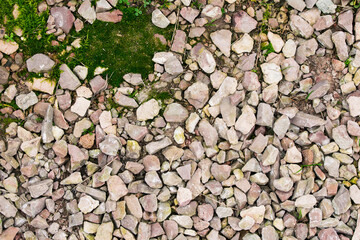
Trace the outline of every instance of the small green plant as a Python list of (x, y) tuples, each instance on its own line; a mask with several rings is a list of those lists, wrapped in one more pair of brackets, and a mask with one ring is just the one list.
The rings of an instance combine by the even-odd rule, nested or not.
[(140, 8), (135, 8), (135, 16), (138, 16), (142, 14), (142, 10), (141, 12)]
[(43, 120), (43, 118), (39, 116), (35, 119), (36, 122), (41, 123)]
[(13, 42), (14, 40), (14, 34), (12, 33), (9, 35), (5, 34), (5, 36), (4, 36), (6, 40), (6, 42)]
[(302, 213), (301, 209), (298, 209), (298, 210), (297, 214), (298, 212), (297, 217), (298, 220), (302, 219), (303, 215), (302, 217)]
[(171, 2), (170, 2), (167, 0), (162, 3), (159, 4), (161, 4), (159, 8), (160, 9), (168, 8), (171, 4)]
[(92, 125), (87, 129), (83, 130), (82, 136), (83, 135), (89, 134), (92, 135), (94, 130), (95, 130), (95, 125), (94, 124), (90, 124)]
[(195, 8), (199, 9), (199, 10), (203, 8), (203, 4), (201, 3), (197, 0), (196, 0), (192, 2), (190, 6), (193, 8)]
[(127, 6), (131, 5), (130, 4), (128, 0), (119, 0), (118, 3), (118, 4), (122, 4)]
[(358, 0), (352, 0), (350, 3), (350, 5), (354, 7), (356, 9), (358, 9), (360, 6), (360, 1)]
[(315, 91), (313, 90), (309, 92), (305, 99), (307, 101), (312, 93)]
[(143, 0), (143, 7), (145, 8), (151, 4), (151, 1)]
[(348, 60), (347, 58), (345, 62), (344, 62), (346, 67), (348, 67), (351, 62), (351, 58), (349, 56)]
[(19, 108), (16, 103), (15, 100), (13, 100), (9, 103), (0, 103), (0, 109), (2, 108), (9, 107), (15, 109), (13, 110), (18, 110)]
[(270, 43), (272, 42), (265, 43), (267, 42), (265, 42), (261, 44), (261, 50), (265, 51), (264, 56), (266, 57), (271, 53), (275, 52), (275, 51), (272, 44)]
[(212, 26), (216, 26), (215, 22), (214, 24), (215, 20), (216, 19), (212, 19), (211, 21), (205, 24), (205, 26), (209, 27)]
[(301, 171), (303, 171), (301, 170), (305, 167), (316, 166), (320, 166), (323, 164), (319, 163), (313, 163), (315, 164), (301, 165), (301, 168), (295, 173), (299, 173)]

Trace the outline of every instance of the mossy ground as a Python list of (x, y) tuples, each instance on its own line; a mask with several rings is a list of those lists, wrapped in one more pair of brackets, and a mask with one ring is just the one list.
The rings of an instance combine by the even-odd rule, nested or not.
[(73, 63), (79, 64), (83, 64), (89, 68), (90, 78), (95, 68), (99, 66), (109, 68), (106, 72), (109, 78), (109, 83), (114, 86), (118, 86), (123, 80), (123, 75), (127, 73), (140, 73), (144, 79), (148, 74), (153, 72), (153, 64), (152, 59), (154, 52), (167, 50), (167, 46), (160, 43), (160, 41), (153, 36), (157, 33), (162, 35), (167, 39), (171, 39), (172, 29), (162, 29), (158, 28), (151, 23), (151, 15), (145, 14), (138, 16), (134, 16), (130, 13), (125, 12), (122, 22), (116, 24), (97, 21), (92, 25), (88, 25), (78, 34), (73, 35), (83, 37), (86, 42), (83, 47), (76, 51)]
[[(160, 43), (153, 35), (157, 33), (162, 35), (169, 41), (172, 35), (173, 28), (162, 29), (158, 28), (152, 24), (150, 14), (145, 11), (149, 9), (142, 9), (143, 14), (136, 16), (135, 13), (136, 6), (132, 7), (122, 5), (117, 8), (123, 11), (123, 20), (117, 24), (98, 21), (91, 25), (86, 22), (84, 29), (78, 33), (73, 28), (64, 42), (60, 42), (60, 46), (52, 46), (51, 41), (56, 39), (55, 35), (46, 35), (46, 24), (49, 14), (49, 10), (40, 14), (37, 11), (37, 6), (43, 0), (0, 0), (0, 24), (6, 28), (6, 34), (10, 36), (16, 26), (20, 27), (24, 32), (22, 38), (18, 37), (14, 35), (13, 40), (20, 44), (20, 48), (24, 55), (25, 59), (37, 53), (51, 54), (59, 62), (50, 75), (53, 80), (57, 81), (60, 73), (59, 67), (61, 63), (67, 63), (71, 69), (79, 64), (83, 65), (89, 68), (89, 72), (88, 79), (92, 79), (95, 68), (99, 66), (104, 67), (109, 69), (103, 73), (108, 76), (110, 85), (117, 87), (123, 80), (123, 75), (127, 73), (140, 73), (144, 79), (149, 73), (153, 72), (153, 64), (152, 59), (154, 52), (167, 50), (167, 46)], [(82, 47), (69, 52), (65, 52), (66, 47), (77, 38), (81, 38)], [(14, 3), (19, 5), (20, 16), (15, 20), (12, 14)], [(23, 72), (21, 76), (31, 77), (33, 75)]]

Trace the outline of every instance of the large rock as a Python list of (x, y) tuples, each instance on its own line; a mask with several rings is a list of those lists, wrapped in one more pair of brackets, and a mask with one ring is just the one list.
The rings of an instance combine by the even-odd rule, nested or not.
[(180, 14), (182, 17), (190, 23), (193, 23), (196, 17), (199, 15), (200, 11), (197, 9), (196, 9), (189, 7), (185, 7), (181, 9)]
[(184, 70), (181, 63), (177, 57), (173, 56), (169, 58), (168, 58), (164, 65), (165, 69), (165, 71), (171, 75), (175, 75), (176, 76), (182, 73)]
[(17, 51), (19, 47), (19, 46), (16, 42), (12, 41), (8, 41), (0, 39), (0, 52), (1, 52), (5, 54), (10, 55)]
[(117, 9), (112, 11), (106, 12), (101, 12), (96, 14), (97, 21), (98, 20), (105, 22), (117, 23), (121, 21), (123, 16), (123, 13), (119, 10)]
[(17, 209), (13, 204), (2, 196), (0, 196), (0, 213), (4, 215), (7, 218), (15, 217), (18, 210)]
[(199, 65), (202, 70), (207, 73), (213, 73), (216, 67), (216, 63), (214, 58), (211, 52), (205, 48), (205, 47), (202, 43), (198, 43), (192, 48), (190, 54), (193, 59), (198, 62)]
[(118, 201), (121, 197), (125, 196), (128, 192), (128, 190), (125, 184), (122, 179), (118, 176), (117, 175), (113, 175), (112, 177), (111, 175), (107, 182), (108, 192), (109, 190), (109, 196), (112, 201)]
[(56, 86), (56, 82), (50, 79), (46, 78), (33, 78), (32, 81), (30, 81), (26, 83), (32, 91), (33, 90), (43, 92), (52, 95)]
[(243, 134), (248, 134), (253, 127), (254, 127), (256, 122), (256, 118), (254, 112), (249, 105), (245, 105), (242, 110), (242, 112), (235, 124), (235, 129), (239, 131)]
[(84, 18), (91, 24), (93, 24), (96, 19), (96, 14), (95, 9), (92, 5), (90, 0), (85, 0), (80, 6), (78, 9), (78, 13)]
[(60, 28), (67, 34), (69, 33), (72, 27), (75, 20), (75, 18), (71, 11), (66, 7), (52, 7), (50, 11), (51, 14), (54, 18), (56, 27), (59, 28)]
[(21, 94), (16, 97), (16, 103), (19, 108), (25, 111), (27, 109), (31, 106), (35, 105), (38, 101), (38, 99), (36, 95), (32, 90), (30, 93), (26, 94)]
[(152, 99), (144, 103), (138, 108), (136, 112), (137, 120), (140, 121), (145, 121), (151, 119), (152, 119), (159, 114), (160, 108), (159, 103), (154, 99)]
[(28, 202), (27, 202), (21, 206), (21, 211), (23, 212), (30, 217), (34, 218), (39, 213), (43, 210), (45, 206), (45, 202), (46, 198), (45, 197), (43, 198), (35, 199)]
[(351, 205), (350, 193), (348, 189), (343, 185), (341, 185), (341, 186), (335, 197), (333, 198), (332, 202), (335, 212), (335, 214), (340, 215), (344, 213), (350, 208), (352, 204)]
[(200, 121), (198, 131), (199, 129), (199, 132), (203, 137), (206, 145), (210, 147), (214, 147), (217, 143), (218, 139), (218, 134), (215, 128), (205, 119), (204, 119)]
[(77, 89), (81, 84), (79, 80), (76, 76), (65, 63), (60, 66), (61, 74), (60, 72), (59, 84), (61, 88), (66, 89), (72, 90), (72, 91)]
[(100, 150), (105, 154), (111, 156), (116, 156), (117, 154), (117, 153), (121, 147), (121, 144), (118, 138), (114, 135), (106, 135), (104, 139), (99, 145)]
[(256, 28), (257, 24), (257, 21), (251, 17), (244, 11), (241, 10), (241, 11), (235, 13), (232, 18), (232, 24), (234, 28), (235, 32), (244, 33), (249, 33)]
[(274, 63), (264, 63), (260, 65), (263, 74), (264, 80), (264, 81), (269, 84), (277, 84), (282, 79), (282, 75), (281, 71), (280, 66)]
[(162, 10), (156, 9), (152, 12), (152, 23), (156, 26), (160, 28), (166, 28), (170, 23), (169, 19), (160, 11)]
[(228, 57), (230, 56), (230, 52), (231, 40), (232, 35), (231, 31), (224, 29), (213, 32), (213, 33), (210, 34), (211, 39), (213, 42), (220, 50), (224, 55)]
[(312, 26), (305, 20), (301, 17), (297, 15), (294, 14), (290, 16), (290, 26), (292, 30), (295, 34), (298, 34), (305, 38), (310, 38), (312, 35), (314, 30)]
[(8, 81), (8, 79), (10, 75), (9, 71), (4, 67), (2, 66), (0, 66), (0, 84), (6, 84)]
[(110, 220), (109, 222), (103, 223), (99, 226), (96, 232), (95, 240), (112, 240), (113, 238), (114, 225)]
[(316, 116), (304, 113), (304, 112), (299, 111), (295, 116), (295, 117), (291, 119), (291, 123), (297, 126), (302, 128), (306, 127), (310, 128), (316, 126), (321, 126), (325, 124), (326, 122), (326, 121)]
[(353, 117), (356, 117), (360, 115), (360, 97), (358, 96), (350, 96), (347, 100), (347, 102), (349, 106), (350, 115)]
[(323, 97), (329, 90), (331, 86), (328, 80), (323, 80), (318, 82), (309, 90), (309, 94), (308, 99), (310, 100), (314, 100), (312, 99)]
[(334, 4), (332, 0), (320, 0), (316, 1), (316, 6), (323, 12), (321, 13), (327, 14), (329, 13), (334, 14), (336, 10), (337, 6)]
[(188, 115), (188, 110), (180, 104), (178, 103), (171, 103), (173, 104), (169, 104), (165, 109), (164, 114), (163, 114), (166, 121), (169, 122), (184, 122), (187, 118), (189, 114)]
[(184, 94), (185, 100), (186, 98), (189, 102), (191, 104), (196, 108), (202, 108), (207, 102), (209, 98), (209, 90), (208, 86), (205, 83), (198, 81), (189, 87), (187, 89)]
[(47, 56), (48, 55), (42, 54), (36, 54), (34, 55), (26, 61), (26, 65), (29, 72), (42, 73), (47, 72), (52, 69), (55, 64), (56, 63)]
[(346, 35), (345, 33), (341, 31), (338, 31), (332, 34), (332, 39), (334, 43), (336, 50), (337, 55), (340, 60), (342, 61), (346, 61), (349, 55), (347, 43), (346, 45)]

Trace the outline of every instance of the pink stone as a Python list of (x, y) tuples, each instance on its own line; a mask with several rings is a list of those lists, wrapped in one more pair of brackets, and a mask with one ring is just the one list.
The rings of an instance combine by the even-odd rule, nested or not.
[(70, 31), (72, 27), (75, 20), (75, 18), (71, 12), (67, 7), (52, 7), (50, 11), (55, 20), (55, 25), (59, 28), (61, 28), (64, 32), (68, 34)]
[(203, 205), (199, 205), (197, 209), (198, 213), (198, 216), (205, 221), (211, 221), (211, 218), (212, 220), (214, 214), (214, 210), (212, 206), (209, 204), (201, 204)]
[(96, 16), (98, 20), (106, 22), (110, 22), (117, 23), (121, 21), (122, 19), (123, 13), (119, 10), (114, 10), (110, 12), (105, 12), (99, 13), (98, 12)]

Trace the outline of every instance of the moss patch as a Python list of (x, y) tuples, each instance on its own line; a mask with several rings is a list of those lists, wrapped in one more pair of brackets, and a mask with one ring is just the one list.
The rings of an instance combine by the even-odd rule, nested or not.
[[(123, 20), (119, 23), (109, 23), (97, 21), (92, 25), (86, 23), (84, 29), (76, 34), (74, 27), (63, 43), (59, 42), (60, 46), (52, 46), (51, 41), (56, 39), (55, 35), (46, 35), (46, 24), (49, 14), (49, 10), (40, 14), (37, 11), (37, 6), (44, 0), (0, 0), (0, 26), (6, 27), (6, 34), (14, 39), (20, 46), (21, 51), (25, 54), (25, 59), (37, 53), (48, 53), (58, 60), (59, 64), (54, 68), (50, 75), (53, 80), (57, 81), (60, 73), (59, 66), (63, 63), (68, 64), (71, 69), (79, 64), (87, 66), (89, 69), (88, 79), (92, 79), (95, 68), (101, 66), (109, 69), (103, 74), (107, 74), (109, 78), (109, 83), (113, 86), (118, 86), (123, 80), (123, 75), (132, 72), (141, 74), (144, 79), (148, 74), (153, 72), (153, 64), (152, 59), (154, 52), (167, 50), (167, 46), (161, 44), (159, 40), (154, 37), (156, 33), (164, 36), (167, 40), (171, 39), (173, 29), (170, 25), (167, 29), (161, 29), (153, 25), (151, 21), (151, 16), (144, 6), (129, 6), (122, 4), (117, 7), (123, 11)], [(82, 38), (82, 47), (68, 52), (64, 51), (75, 38)], [(14, 8), (14, 4), (18, 4), (20, 15), (16, 20), (12, 14)], [(12, 34), (17, 26), (23, 30), (23, 35), (21, 38)], [(26, 77), (34, 77), (32, 73), (22, 72), (19, 76)], [(142, 9), (142, 14), (137, 16), (137, 9)], [(37, 73), (35, 77), (41, 77)]]
[(78, 34), (74, 34), (75, 37), (83, 37), (83, 47), (75, 51), (75, 57), (71, 64), (83, 64), (89, 68), (89, 78), (90, 80), (96, 67), (101, 66), (109, 69), (105, 72), (109, 77), (109, 83), (114, 86), (118, 86), (123, 80), (122, 76), (128, 73), (140, 73), (144, 79), (148, 74), (153, 72), (153, 64), (152, 59), (154, 52), (167, 50), (167, 46), (161, 44), (159, 40), (153, 34), (162, 34), (168, 41), (171, 37), (173, 28), (162, 29), (158, 28), (152, 24), (150, 15), (146, 14), (135, 16), (130, 11), (124, 11), (124, 16), (122, 21), (116, 24), (97, 21), (92, 25), (87, 24), (83, 30)]

